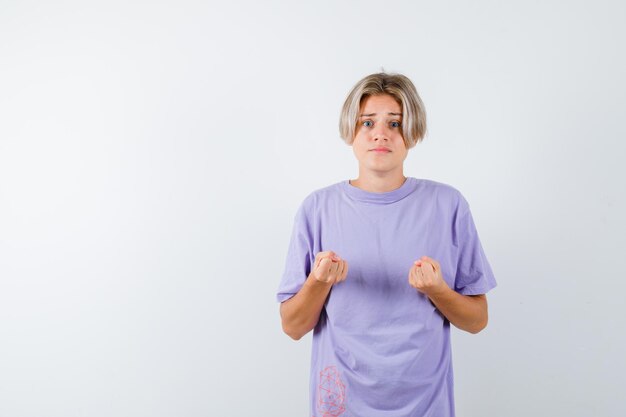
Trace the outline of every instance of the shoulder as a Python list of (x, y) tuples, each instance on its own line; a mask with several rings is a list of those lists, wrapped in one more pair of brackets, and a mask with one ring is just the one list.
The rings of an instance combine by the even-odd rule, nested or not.
[(429, 179), (415, 178), (419, 188), (421, 187), (422, 195), (426, 194), (434, 201), (443, 206), (452, 207), (456, 209), (468, 206), (467, 201), (459, 189), (449, 184)]
[(341, 187), (343, 180), (326, 186), (315, 189), (305, 196), (302, 201), (298, 210), (300, 212), (305, 215), (310, 216), (319, 211), (319, 208), (324, 206), (331, 200), (335, 199), (341, 194)]
[(317, 202), (333, 198), (339, 195), (341, 191), (341, 187), (344, 181), (340, 181), (323, 187), (318, 188), (309, 193), (303, 200), (303, 204), (311, 205)]

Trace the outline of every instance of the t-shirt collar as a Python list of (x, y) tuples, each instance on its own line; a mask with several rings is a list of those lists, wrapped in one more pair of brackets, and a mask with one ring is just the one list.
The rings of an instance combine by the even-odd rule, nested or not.
[(345, 180), (340, 183), (342, 189), (349, 197), (355, 200), (376, 204), (389, 204), (401, 200), (415, 190), (416, 186), (416, 179), (412, 177), (407, 177), (406, 179), (400, 187), (394, 190), (386, 192), (369, 192), (350, 184), (349, 180)]

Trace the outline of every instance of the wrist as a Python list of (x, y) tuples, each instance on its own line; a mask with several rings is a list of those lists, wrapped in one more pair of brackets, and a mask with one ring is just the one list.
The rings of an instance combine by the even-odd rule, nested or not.
[(317, 279), (313, 273), (311, 273), (305, 283), (305, 285), (307, 285), (313, 288), (319, 288), (323, 289), (324, 288), (331, 287), (333, 283), (329, 282), (323, 281)]
[(427, 294), (429, 298), (430, 298), (434, 301), (435, 299), (439, 299), (447, 297), (453, 290), (445, 283), (443, 283), (440, 288), (434, 289)]

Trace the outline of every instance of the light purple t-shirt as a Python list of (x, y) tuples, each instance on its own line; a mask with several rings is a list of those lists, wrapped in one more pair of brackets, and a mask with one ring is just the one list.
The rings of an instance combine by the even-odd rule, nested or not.
[(458, 190), (448, 185), (430, 180), (408, 177), (400, 188), (384, 193), (367, 192), (352, 185), (346, 180), (312, 192), (303, 201), (296, 214), (284, 272), (277, 294), (277, 300), (282, 303), (298, 292), (308, 276), (318, 252), (332, 250), (349, 264), (346, 280), (333, 286), (313, 332), (310, 384), (310, 414), (316, 417), (371, 417), (384, 416), (451, 417), (455, 416), (449, 321), (439, 312), (427, 296), (409, 285), (408, 275), (414, 261), (425, 255), (440, 262), (443, 276), (449, 287), (464, 295), (485, 294), (497, 285), (491, 268), (483, 251), (467, 202)]

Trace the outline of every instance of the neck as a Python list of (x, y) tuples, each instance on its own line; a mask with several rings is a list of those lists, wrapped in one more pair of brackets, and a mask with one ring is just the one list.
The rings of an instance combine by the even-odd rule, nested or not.
[(350, 180), (349, 183), (353, 186), (369, 192), (375, 192), (379, 193), (392, 191), (401, 187), (404, 183), (406, 179), (402, 171), (393, 174), (388, 172), (383, 174), (373, 173), (368, 173), (360, 172), (359, 177), (355, 180)]

